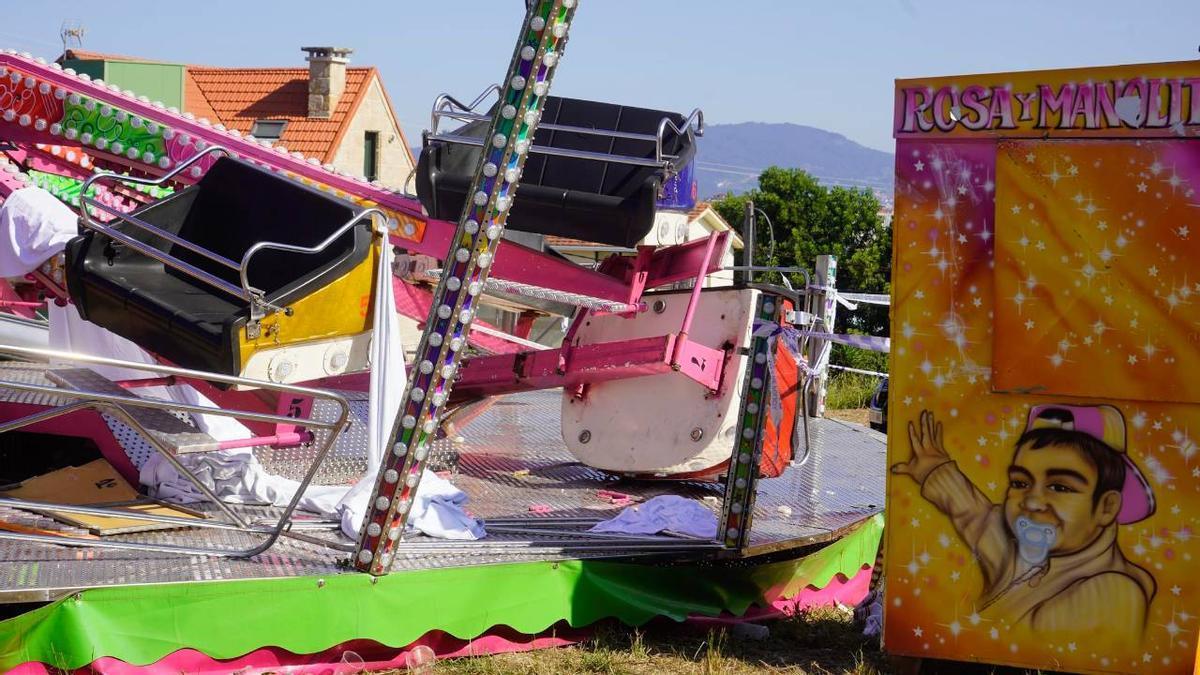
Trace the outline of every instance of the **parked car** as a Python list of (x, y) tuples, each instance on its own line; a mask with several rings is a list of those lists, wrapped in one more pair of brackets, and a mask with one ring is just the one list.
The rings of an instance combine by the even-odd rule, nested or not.
[(885, 434), (887, 430), (888, 378), (883, 377), (868, 402), (869, 420), (870, 427)]

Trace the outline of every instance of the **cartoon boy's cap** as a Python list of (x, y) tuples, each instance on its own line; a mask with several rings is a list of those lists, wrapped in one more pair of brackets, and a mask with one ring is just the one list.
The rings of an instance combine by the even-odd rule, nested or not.
[(1155, 512), (1155, 499), (1148, 481), (1129, 456), (1126, 447), (1126, 427), (1121, 411), (1112, 405), (1086, 406), (1051, 405), (1042, 405), (1031, 408), (1026, 431), (1042, 428), (1056, 428), (1083, 433), (1103, 443), (1122, 457), (1127, 471), (1121, 492), (1122, 506), (1117, 518), (1118, 524), (1128, 524), (1141, 521)]

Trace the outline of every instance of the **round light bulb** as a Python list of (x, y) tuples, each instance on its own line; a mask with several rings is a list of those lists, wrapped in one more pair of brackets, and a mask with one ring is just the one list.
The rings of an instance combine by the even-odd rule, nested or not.
[(359, 560), (364, 563), (369, 563), (373, 558), (373, 553), (369, 550), (363, 550), (359, 552), (358, 557)]
[(526, 85), (526, 80), (523, 76), (517, 75), (512, 78), (510, 83), (512, 88), (519, 91), (524, 89)]
[(505, 104), (501, 110), (501, 114), (504, 119), (510, 120), (514, 118), (516, 114), (516, 108), (510, 104)]
[(535, 16), (530, 23), (530, 27), (533, 31), (538, 32), (542, 31), (545, 26), (545, 19), (539, 16)]
[(385, 510), (389, 507), (390, 503), (389, 499), (384, 496), (380, 496), (375, 502), (375, 508), (381, 511)]
[(492, 178), (497, 174), (497, 164), (489, 162), (484, 165), (483, 170), (485, 177)]
[(455, 256), (456, 260), (461, 263), (464, 263), (468, 261), (470, 257), (470, 251), (465, 248), (460, 248), (456, 251)]
[(507, 143), (507, 137), (502, 134), (497, 134), (493, 136), (492, 141), (493, 146), (498, 149), (504, 147)]
[(452, 277), (447, 280), (446, 285), (449, 290), (453, 292), (459, 290), (461, 286), (461, 282), (459, 278), (455, 277)]
[(443, 305), (438, 308), (438, 316), (443, 319), (449, 318), (452, 312), (452, 308), (447, 305)]
[(443, 338), (441, 334), (437, 333), (432, 333), (429, 337), (429, 342), (430, 346), (434, 347), (438, 347), (443, 343)]
[(481, 268), (485, 269), (491, 265), (492, 259), (492, 255), (489, 253), (484, 253), (479, 256), (477, 262), (477, 266)]
[(474, 203), (478, 206), (482, 206), (488, 203), (488, 196), (486, 192), (481, 190), (477, 192), (474, 196)]
[(402, 426), (407, 429), (411, 429), (415, 427), (416, 420), (414, 416), (410, 415), (405, 415), (402, 419)]
[(387, 469), (384, 474), (384, 479), (387, 483), (392, 484), (396, 483), (398, 479), (399, 473), (394, 469)]
[(433, 364), (428, 360), (424, 360), (419, 364), (419, 368), (420, 372), (427, 375), (433, 372)]
[(499, 224), (494, 224), (488, 227), (487, 233), (487, 237), (492, 240), (497, 239), (502, 233), (502, 228)]
[(536, 50), (533, 46), (527, 45), (521, 49), (520, 54), (522, 59), (526, 61), (531, 61), (536, 55)]
[(468, 219), (464, 225), (464, 228), (467, 233), (473, 235), (479, 230), (479, 224), (476, 220), (472, 219)]
[(377, 523), (370, 523), (367, 528), (367, 534), (371, 537), (377, 537), (381, 534), (382, 530), (381, 526)]

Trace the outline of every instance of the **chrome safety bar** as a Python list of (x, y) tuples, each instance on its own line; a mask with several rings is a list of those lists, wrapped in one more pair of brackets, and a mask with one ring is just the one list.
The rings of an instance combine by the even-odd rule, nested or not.
[[(252, 257), (262, 250), (275, 250), (304, 254), (319, 254), (353, 227), (369, 216), (378, 215), (386, 221), (387, 215), (377, 208), (367, 209), (357, 214), (316, 246), (305, 247), (275, 242), (259, 242), (249, 248), (238, 263), (132, 215), (120, 211), (87, 196), (88, 191), (92, 185), (102, 180), (151, 185), (160, 185), (170, 180), (205, 156), (218, 153), (228, 156), (233, 154), (222, 146), (210, 146), (178, 165), (173, 171), (155, 179), (131, 177), (109, 172), (97, 172), (82, 185), (80, 207), (82, 224), (168, 266), (250, 304), (252, 321), (258, 321), (266, 315), (266, 310), (287, 311), (267, 301), (262, 290), (251, 287), (249, 283), (249, 264)], [(96, 208), (121, 221), (127, 222), (154, 236), (168, 241), (239, 273), (240, 287), (116, 229), (116, 221), (106, 224), (93, 221), (88, 207)]]
[[(247, 378), (149, 363), (132, 362), (104, 357), (52, 350), (0, 345), (0, 353), (34, 361), (64, 361), (132, 369), (141, 371), (252, 387), (331, 401), (338, 407), (337, 417), (332, 422), (309, 418), (302, 419), (244, 410), (226, 410), (162, 400), (0, 380), (0, 388), (40, 393), (63, 398), (81, 400), (0, 424), (0, 432), (12, 430), (88, 408), (105, 411), (119, 418), (154, 447), (173, 468), (192, 483), (233, 522), (224, 524), (187, 522), (192, 526), (234, 529), (267, 536), (265, 540), (252, 548), (243, 550), (214, 549), (149, 543), (70, 539), (65, 537), (0, 532), (0, 538), (17, 539), (51, 544), (147, 550), (193, 555), (212, 555), (228, 557), (250, 557), (266, 551), (282, 536), (293, 536), (287, 532), (292, 515), (324, 460), (349, 420), (350, 408), (348, 401), (338, 393), (320, 389), (255, 380)], [(292, 498), (272, 529), (248, 525), (222, 501), (126, 410), (126, 406), (165, 410), (177, 410), (249, 420), (295, 424), (300, 422), (307, 426), (329, 430)], [(0, 505), (66, 511), (56, 505), (24, 500), (0, 499)], [(140, 513), (135, 519), (179, 525), (176, 518)], [(134, 517), (131, 513), (110, 511), (109, 516)]]
[[(703, 111), (697, 107), (684, 119), (682, 126), (669, 117), (661, 118), (655, 134), (635, 133), (542, 122), (538, 129), (602, 136), (608, 138), (654, 142), (655, 156), (653, 160), (630, 156), (554, 148), (546, 146), (531, 145), (529, 152), (548, 155), (590, 160), (609, 161), (622, 164), (670, 169), (672, 163), (678, 156), (665, 153), (664, 146), (669, 130), (681, 136), (691, 131), (697, 136), (703, 136), (705, 127)], [(436, 98), (432, 109), (430, 130), (425, 136), (426, 140), (433, 140), (484, 147), (484, 140), (451, 133), (439, 133), (440, 122), (444, 118), (467, 122), (477, 121), (490, 122), (493, 117), (475, 111), (494, 94), (499, 94), (501, 86), (494, 84), (488, 87), (469, 104), (465, 104), (445, 92)]]

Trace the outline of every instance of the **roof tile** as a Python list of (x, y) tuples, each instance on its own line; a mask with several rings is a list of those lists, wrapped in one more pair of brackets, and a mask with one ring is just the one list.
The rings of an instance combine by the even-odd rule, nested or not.
[(188, 66), (185, 87), (185, 110), (199, 117), (208, 117), (240, 132), (249, 133), (255, 121), (267, 119), (288, 121), (279, 143), (289, 149), (330, 162), (335, 150), (339, 132), (354, 108), (356, 99), (365, 94), (373, 71), (370, 67), (347, 68), (345, 88), (330, 119), (308, 118), (308, 70), (304, 68), (217, 68)]

